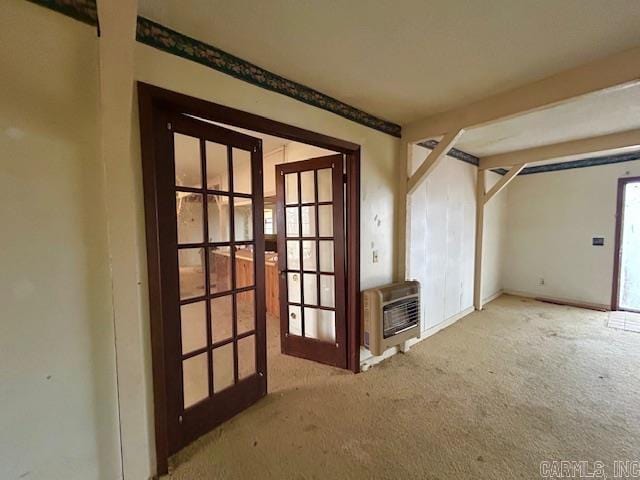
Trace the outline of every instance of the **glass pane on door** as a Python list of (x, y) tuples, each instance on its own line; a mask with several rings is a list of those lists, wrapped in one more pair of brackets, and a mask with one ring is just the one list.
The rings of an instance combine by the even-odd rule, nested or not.
[(332, 191), (332, 168), (315, 169), (307, 170), (283, 175), (285, 198), (284, 212), (285, 220), (285, 257), (286, 305), (288, 335), (298, 336), (332, 343), (336, 342), (335, 306), (334, 251), (334, 211)]
[(207, 353), (203, 353), (194, 357), (188, 358), (182, 362), (183, 374), (183, 396), (185, 409), (207, 398), (209, 393), (208, 382)]
[(174, 134), (175, 185), (180, 186), (198, 188), (202, 185), (201, 159), (200, 150), (200, 139), (182, 134)]

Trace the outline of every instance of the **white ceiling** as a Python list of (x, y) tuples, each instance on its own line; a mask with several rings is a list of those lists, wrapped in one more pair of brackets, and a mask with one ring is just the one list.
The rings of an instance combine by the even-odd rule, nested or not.
[(461, 138), (455, 147), (479, 157), (514, 151), (539, 146), (612, 133), (640, 127), (640, 84), (598, 94), (584, 96), (556, 106), (522, 115), (465, 131)]
[(218, 47), (280, 75), (309, 86), (368, 112), (402, 124), (500, 92), (639, 44), (640, 0), (487, 0), (477, 1), (447, 0), (337, 0), (307, 1), (275, 0), (140, 0), (140, 14)]

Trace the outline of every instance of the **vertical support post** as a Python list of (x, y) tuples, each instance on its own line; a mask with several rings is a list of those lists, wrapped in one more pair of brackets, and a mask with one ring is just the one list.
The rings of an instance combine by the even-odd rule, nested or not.
[(474, 306), (476, 310), (482, 310), (483, 305), (482, 300), (482, 267), (483, 245), (484, 221), (485, 195), (485, 184), (486, 170), (482, 169), (478, 169), (477, 175), (476, 198), (476, 225), (475, 248), (474, 290)]
[(400, 150), (400, 171), (404, 173), (398, 176), (399, 180), (396, 212), (397, 216), (396, 230), (397, 252), (397, 262), (395, 266), (394, 278), (400, 281), (405, 280), (408, 272), (407, 266), (408, 252), (409, 247), (410, 211), (408, 207), (409, 197), (407, 193), (407, 180), (412, 159), (412, 144), (405, 141), (401, 141)]
[(98, 42), (99, 64), (101, 158), (104, 165), (105, 199), (109, 245), (118, 393), (120, 443), (122, 459), (122, 479), (148, 478), (153, 475), (153, 398), (150, 385), (151, 367), (145, 354), (148, 341), (148, 308), (144, 265), (144, 238), (139, 238), (137, 226), (144, 224), (136, 190), (139, 177), (140, 162), (134, 154), (133, 138), (131, 114), (134, 109), (134, 55), (138, 7), (137, 0), (98, 0), (97, 7), (101, 34)]

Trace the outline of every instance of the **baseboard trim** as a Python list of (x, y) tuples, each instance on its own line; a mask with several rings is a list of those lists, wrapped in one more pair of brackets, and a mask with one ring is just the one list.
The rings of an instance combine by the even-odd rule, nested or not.
[[(464, 317), (474, 312), (474, 307), (472, 306), (455, 315), (450, 317), (441, 323), (422, 332), (421, 333), (420, 337), (411, 339), (406, 342), (408, 348), (410, 348), (424, 340), (434, 335), (440, 331), (452, 325)], [(402, 351), (402, 349), (398, 346), (387, 349), (382, 355), (374, 356), (368, 349), (361, 350), (360, 370), (363, 372), (367, 370), (373, 366), (378, 364), (384, 360)], [(369, 354), (363, 360), (362, 353)]]
[(483, 304), (487, 304), (498, 298), (502, 295), (503, 295), (504, 291), (501, 289), (496, 292), (483, 300)]
[(554, 297), (544, 297), (539, 295), (513, 290), (503, 290), (505, 294), (536, 300), (541, 302), (567, 306), (604, 312), (610, 311), (611, 309), (610, 305), (597, 303), (585, 302), (577, 300)]

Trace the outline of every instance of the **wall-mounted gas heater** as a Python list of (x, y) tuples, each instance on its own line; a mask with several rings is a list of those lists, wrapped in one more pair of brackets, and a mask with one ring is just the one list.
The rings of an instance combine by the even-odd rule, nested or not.
[(420, 336), (420, 284), (416, 281), (406, 281), (364, 291), (362, 295), (363, 315), (363, 337), (364, 345), (375, 355), (381, 355), (386, 349), (400, 344), (411, 338)]

